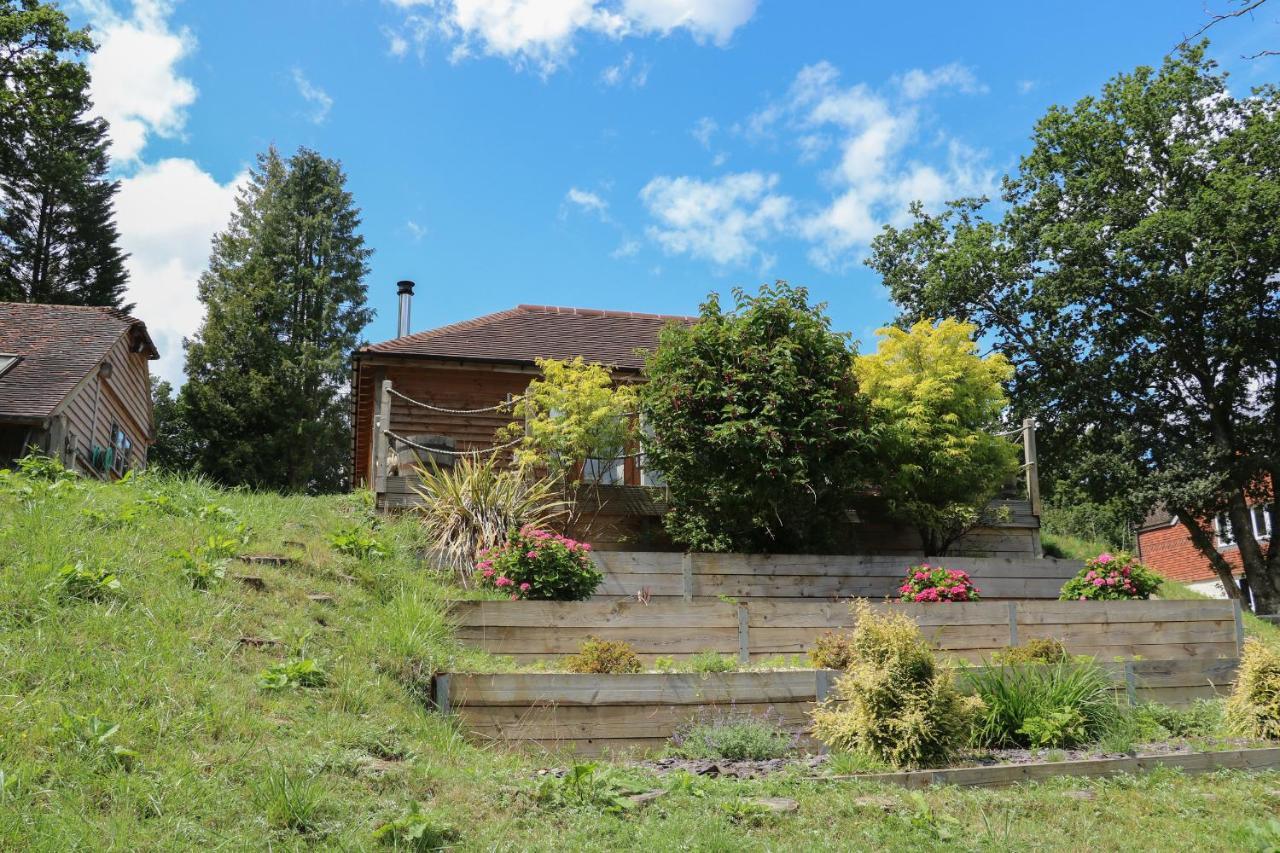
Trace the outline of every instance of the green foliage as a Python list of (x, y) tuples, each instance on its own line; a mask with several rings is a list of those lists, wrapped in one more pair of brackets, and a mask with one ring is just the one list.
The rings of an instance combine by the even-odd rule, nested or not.
[(717, 673), (731, 672), (738, 669), (738, 663), (736, 659), (730, 656), (720, 654), (712, 650), (705, 650), (694, 654), (689, 657), (686, 668), (689, 672), (710, 674)]
[(191, 584), (193, 589), (202, 590), (211, 589), (225, 579), (226, 571), (226, 561), (211, 556), (199, 548), (194, 551), (184, 549), (173, 552), (172, 556), (176, 562), (178, 569)]
[(122, 768), (127, 771), (135, 767), (138, 753), (120, 744), (111, 742), (120, 731), (119, 724), (109, 722), (94, 715), (81, 715), (63, 711), (57, 726), (58, 732), (74, 751), (85, 757), (96, 767)]
[(71, 30), (66, 14), (53, 3), (6, 0), (0, 9), (0, 301), (96, 305), (131, 308), (122, 304), (128, 278), (115, 221), (114, 200), (120, 186), (110, 173), (108, 127), (105, 120), (95, 116), (85, 55), (96, 49), (87, 30)]
[(735, 309), (724, 311), (714, 293), (702, 307), (699, 321), (691, 327), (673, 324), (664, 329), (647, 365), (648, 382), (641, 391), (643, 414), (653, 434), (644, 444), (649, 465), (662, 472), (669, 490), (671, 510), (663, 520), (674, 539), (697, 551), (810, 552), (836, 547), (847, 534), (847, 510), (865, 479), (863, 465), (870, 446), (865, 409), (852, 373), (853, 355), (849, 338), (832, 331), (822, 305), (810, 305), (806, 290), (779, 282), (751, 296), (735, 289)]
[(352, 557), (359, 560), (382, 559), (388, 556), (388, 550), (372, 533), (359, 524), (354, 524), (335, 531), (330, 534), (329, 539), (331, 545), (337, 553)]
[(631, 808), (632, 804), (625, 796), (626, 791), (610, 768), (602, 768), (595, 762), (573, 764), (562, 777), (549, 776), (541, 782), (536, 795), (537, 802), (545, 808), (569, 808), (603, 812), (607, 814), (621, 814)]
[[(498, 442), (520, 441), (514, 452), (515, 461), (521, 468), (546, 470), (558, 482), (567, 483), (573, 471), (587, 459), (615, 460), (624, 453), (635, 437), (635, 419), (637, 395), (634, 385), (626, 383), (615, 384), (609, 369), (603, 365), (587, 363), (579, 356), (570, 361), (541, 359), (537, 361), (541, 376), (531, 381), (523, 398), (513, 407), (513, 417), (520, 419), (499, 431)], [(588, 482), (599, 483), (606, 466), (601, 466), (593, 475), (588, 469), (582, 478)]]
[(828, 631), (818, 636), (809, 652), (809, 658), (814, 667), (846, 671), (855, 661), (855, 654), (852, 639), (848, 633)]
[(865, 599), (853, 604), (856, 625), (851, 635), (852, 659), (845, 675), (837, 680), (832, 695), (813, 711), (813, 736), (837, 750), (858, 752), (897, 767), (920, 767), (945, 764), (966, 743), (976, 708), (973, 700), (958, 693), (950, 669), (939, 666), (914, 621), (900, 612), (877, 613)]
[(147, 451), (147, 469), (181, 473), (196, 469), (200, 450), (199, 442), (189, 420), (185, 401), (180, 393), (176, 393), (170, 383), (151, 376), (151, 392), (155, 442)]
[(1178, 738), (1191, 738), (1216, 736), (1224, 733), (1226, 720), (1224, 702), (1217, 699), (1197, 699), (1191, 705), (1181, 708), (1172, 708), (1156, 703), (1145, 703), (1132, 709), (1129, 714), (1140, 740), (1153, 740), (1171, 737)]
[(199, 469), (220, 482), (299, 492), (331, 491), (349, 486), (350, 440), (350, 357), (373, 313), (365, 306), (369, 251), (359, 233), (360, 214), (346, 188), (341, 164), (304, 148), (285, 160), (273, 147), (260, 157), (238, 199), (228, 228), (215, 237), (209, 267), (199, 281), (199, 296), (208, 313), (195, 337), (187, 342), (187, 378), (179, 400), (196, 441)]
[(678, 730), (672, 737), (670, 751), (678, 757), (690, 759), (766, 760), (786, 757), (794, 750), (796, 743), (795, 735), (784, 727), (780, 721), (770, 714), (754, 715), (730, 711), (692, 722)]
[[(1156, 504), (1192, 521), (1227, 509), (1251, 590), (1264, 613), (1280, 610), (1280, 547), (1263, 553), (1252, 535), (1244, 503), (1280, 474), (1274, 426), (1278, 416), (1276, 341), (1280, 334), (1280, 90), (1273, 86), (1237, 95), (1200, 44), (1166, 57), (1160, 69), (1141, 67), (1110, 79), (1098, 93), (1069, 106), (1052, 106), (1035, 126), (1031, 149), (1005, 183), (998, 221), (984, 218), (985, 199), (961, 199), (939, 216), (915, 208), (915, 223), (903, 229), (889, 227), (874, 241), (871, 262), (903, 310), (903, 322), (951, 315), (977, 324), (981, 335), (1018, 368), (1009, 390), (1016, 413), (1039, 416), (1039, 463), (1068, 501), (1080, 493), (1104, 505), (1130, 498), (1119, 514), (1131, 522)], [(1219, 570), (1228, 568), (1207, 532), (1195, 530), (1192, 541)]]
[(581, 645), (579, 652), (566, 658), (563, 665), (566, 671), (576, 673), (637, 673), (642, 671), (643, 667), (632, 646), (624, 641), (608, 641), (589, 636)]
[(1114, 555), (1105, 552), (1087, 561), (1079, 573), (1064, 584), (1059, 596), (1060, 600), (1145, 600), (1160, 589), (1162, 579), (1130, 555), (1119, 551)]
[(975, 743), (987, 746), (1045, 746), (1066, 747), (1093, 741), (1117, 725), (1121, 716), (1113, 685), (1106, 672), (1093, 663), (1064, 660), (1052, 665), (988, 667), (968, 673), (971, 687), (984, 704), (973, 734)]
[(1014, 372), (1005, 356), (996, 353), (981, 358), (975, 340), (976, 326), (947, 318), (938, 323), (921, 319), (906, 330), (892, 327), (878, 330), (881, 339), (876, 354), (858, 357), (854, 366), (861, 389), (870, 399), (872, 417), (879, 427), (880, 443), (874, 480), (888, 517), (913, 526), (921, 533), (926, 555), (942, 554), (948, 545), (978, 522), (987, 504), (1018, 471), (1017, 449), (1008, 439), (997, 435), (1007, 402), (1002, 386)]
[(442, 562), (453, 570), (460, 585), (470, 586), (473, 568), (483, 552), (491, 551), (505, 543), (509, 531), (528, 527), (545, 528), (564, 515), (567, 505), (556, 497), (557, 484), (553, 479), (533, 477), (529, 472), (504, 466), (491, 455), (483, 460), (461, 456), (451, 468), (441, 468), (433, 463), (415, 468), (421, 483), (415, 489), (421, 501), (415, 510), (421, 520), (425, 536)]
[(122, 586), (114, 571), (101, 564), (87, 564), (81, 561), (65, 565), (57, 571), (55, 581), (62, 599), (68, 601), (102, 601), (115, 596), (122, 591)]
[(827, 757), (826, 770), (832, 775), (840, 776), (882, 772), (892, 770), (889, 765), (878, 759), (859, 752), (833, 752)]
[(269, 773), (255, 788), (255, 800), (272, 828), (292, 831), (305, 834), (317, 831), (329, 806), (327, 789), (322, 782), (311, 776), (292, 775), (280, 767)]
[(478, 585), (507, 594), (512, 598), (561, 601), (580, 601), (589, 598), (603, 581), (603, 576), (590, 556), (591, 546), (549, 531), (526, 527), (510, 534), (507, 542), (490, 551), (482, 551), (476, 567)]
[(313, 688), (326, 687), (330, 682), (329, 674), (313, 659), (307, 658), (297, 658), (270, 666), (258, 674), (258, 685), (264, 689), (275, 690), (293, 687)]
[(1021, 645), (1006, 648), (996, 652), (993, 656), (993, 660), (997, 665), (1012, 666), (1031, 664), (1057, 664), (1069, 660), (1070, 657), (1065, 647), (1059, 640), (1052, 638), (1033, 638)]
[(1280, 740), (1280, 649), (1249, 638), (1245, 643), (1233, 691), (1227, 700), (1226, 713), (1227, 724), (1236, 732), (1245, 736)]
[(379, 826), (374, 833), (374, 839), (385, 845), (401, 850), (422, 851), (438, 850), (448, 846), (459, 839), (459, 833), (452, 827), (444, 823), (438, 818), (423, 810), (418, 802), (414, 801), (410, 805), (406, 813)]

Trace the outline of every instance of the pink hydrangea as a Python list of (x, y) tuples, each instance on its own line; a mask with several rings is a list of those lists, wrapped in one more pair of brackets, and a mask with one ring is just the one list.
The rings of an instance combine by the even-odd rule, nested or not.
[(1114, 558), (1112, 554), (1105, 552), (1096, 557), (1096, 562), (1103, 564), (1110, 563)]
[(513, 581), (509, 578), (504, 576), (499, 576), (494, 582), (496, 586), (500, 587), (504, 587), (512, 585)]
[(523, 592), (528, 592), (531, 588), (531, 584), (527, 582), (524, 582), (519, 585), (519, 589)]

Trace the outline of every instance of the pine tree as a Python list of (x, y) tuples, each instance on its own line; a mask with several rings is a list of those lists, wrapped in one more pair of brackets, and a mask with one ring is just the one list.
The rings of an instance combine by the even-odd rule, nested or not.
[(107, 122), (90, 116), (89, 76), (78, 57), (94, 48), (86, 32), (69, 30), (66, 16), (54, 7), (31, 0), (0, 0), (0, 300), (132, 307), (121, 304), (128, 279), (114, 218), (114, 199), (120, 184), (109, 179)]
[(328, 491), (343, 488), (348, 478), (351, 427), (348, 392), (350, 356), (373, 312), (365, 306), (369, 251), (357, 231), (361, 221), (339, 164), (305, 148), (286, 160), (273, 147), (261, 156), (238, 200), (228, 229), (215, 237), (209, 267), (198, 284), (208, 314), (196, 338), (187, 342), (187, 381), (181, 399), (198, 445), (199, 469), (225, 483), (294, 491)]

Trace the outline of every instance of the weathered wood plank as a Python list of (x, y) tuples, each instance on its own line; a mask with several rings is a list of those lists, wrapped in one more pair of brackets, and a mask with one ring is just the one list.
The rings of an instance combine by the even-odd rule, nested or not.
[(459, 626), (470, 627), (524, 626), (547, 628), (562, 626), (579, 628), (628, 626), (662, 628), (691, 626), (737, 628), (736, 606), (718, 601), (686, 603), (670, 602), (658, 606), (646, 605), (634, 600), (614, 601), (560, 602), (528, 601), (488, 601), (454, 602), (450, 607), (450, 614)]
[(500, 674), (478, 675), (460, 673), (451, 675), (451, 693), (454, 706), (482, 704), (489, 705), (525, 705), (550, 702), (560, 705), (595, 705), (720, 704), (738, 701), (760, 703), (780, 703), (813, 700), (817, 676), (810, 670), (802, 671), (693, 674), (689, 673), (618, 675), (563, 674)]

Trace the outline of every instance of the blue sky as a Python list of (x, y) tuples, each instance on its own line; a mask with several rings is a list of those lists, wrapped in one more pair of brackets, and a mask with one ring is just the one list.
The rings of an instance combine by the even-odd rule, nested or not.
[[(181, 378), (181, 341), (201, 320), (194, 285), (247, 166), (270, 143), (287, 153), (304, 144), (343, 162), (374, 254), (368, 285), (378, 316), (365, 333), (373, 341), (394, 335), (396, 279), (417, 280), (415, 331), (525, 302), (692, 314), (705, 294), (785, 277), (828, 303), (835, 326), (874, 346), (874, 329), (894, 315), (876, 275), (862, 265), (870, 237), (886, 222), (900, 221), (907, 202), (990, 192), (1026, 149), (1033, 124), (1049, 105), (1075, 102), (1121, 70), (1154, 63), (1206, 20), (1204, 0), (1164, 0), (886, 4), (797, 0), (77, 0), (67, 7), (76, 22), (92, 24), (103, 47), (90, 61), (98, 110), (112, 121), (122, 239), (132, 256), (133, 297), (164, 351), (160, 374)], [(1228, 69), (1238, 91), (1280, 78), (1280, 58), (1241, 59), (1242, 55), (1280, 44), (1280, 8), (1214, 28), (1212, 54)]]

